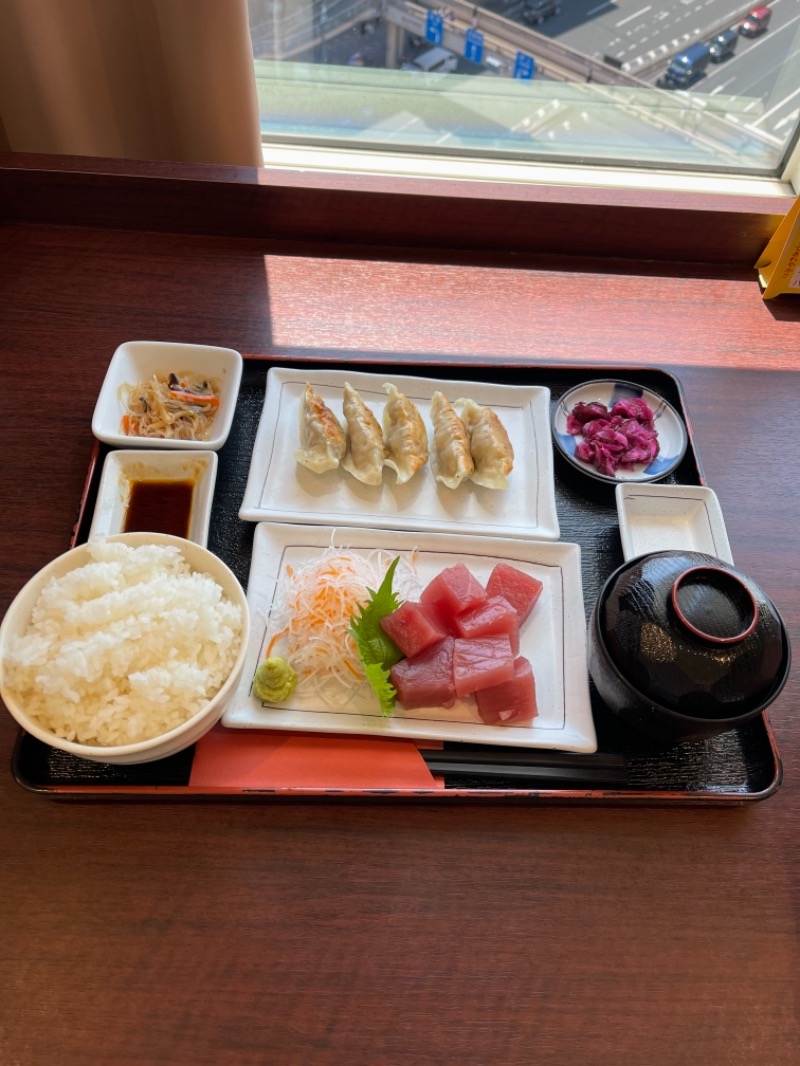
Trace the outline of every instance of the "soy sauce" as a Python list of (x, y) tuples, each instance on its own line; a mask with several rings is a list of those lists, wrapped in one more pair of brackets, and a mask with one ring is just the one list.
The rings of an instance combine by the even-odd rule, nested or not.
[(124, 523), (123, 532), (154, 532), (170, 534), (184, 538), (188, 538), (193, 494), (195, 482), (188, 480), (133, 480), (131, 484), (131, 491)]

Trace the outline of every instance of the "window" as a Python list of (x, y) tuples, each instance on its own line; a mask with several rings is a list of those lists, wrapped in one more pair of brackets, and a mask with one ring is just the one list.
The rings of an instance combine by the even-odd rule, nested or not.
[[(529, 166), (588, 168), (593, 176), (624, 172), (628, 179), (666, 173), (702, 188), (704, 174), (720, 179), (772, 182), (785, 193), (792, 177), (800, 117), (800, 10), (794, 0), (774, 0), (767, 9), (767, 26), (750, 35), (754, 20), (728, 0), (557, 0), (488, 0), (483, 4), (454, 0), (439, 9), (410, 0), (248, 0), (264, 141), (273, 164), (283, 150), (360, 153), (378, 164), (385, 154), (468, 176), (491, 164), (519, 177)], [(690, 76), (666, 87), (666, 71), (688, 65)], [(726, 30), (735, 32), (715, 54), (708, 46)]]

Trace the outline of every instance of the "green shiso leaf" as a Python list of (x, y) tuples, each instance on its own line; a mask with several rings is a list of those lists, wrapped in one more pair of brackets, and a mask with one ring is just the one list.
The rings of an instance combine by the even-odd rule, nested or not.
[(395, 708), (397, 691), (391, 683), (389, 671), (379, 664), (364, 664), (364, 668), (367, 679), (378, 697), (382, 716), (391, 715)]
[(403, 657), (402, 652), (384, 631), (380, 624), (381, 619), (389, 615), (399, 607), (401, 602), (392, 589), (394, 574), (400, 557), (391, 563), (377, 592), (368, 588), (369, 598), (367, 603), (357, 605), (357, 613), (351, 618), (350, 631), (354, 639), (368, 681), (378, 697), (383, 715), (390, 715), (394, 709), (397, 692), (390, 680), (389, 669)]

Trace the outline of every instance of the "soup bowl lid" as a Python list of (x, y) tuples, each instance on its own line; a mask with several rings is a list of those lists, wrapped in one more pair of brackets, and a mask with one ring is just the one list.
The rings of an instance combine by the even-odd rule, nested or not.
[(707, 719), (741, 717), (770, 702), (785, 679), (790, 651), (784, 623), (772, 601), (750, 577), (726, 562), (704, 553), (674, 550), (648, 554), (629, 561), (611, 575), (601, 591), (597, 606), (597, 633), (606, 655), (626, 681), (646, 699), (679, 714)]

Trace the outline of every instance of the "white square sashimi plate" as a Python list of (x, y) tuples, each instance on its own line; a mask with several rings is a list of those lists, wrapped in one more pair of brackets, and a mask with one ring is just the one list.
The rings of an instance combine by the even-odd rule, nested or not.
[[(239, 518), (251, 521), (292, 522), (446, 532), (555, 540), (559, 537), (553, 473), (553, 457), (549, 418), (550, 389), (536, 386), (514, 386), (343, 371), (272, 368), (267, 373), (266, 392)], [(494, 409), (507, 430), (516, 457), (507, 490), (490, 489), (467, 482), (452, 490), (436, 482), (428, 462), (409, 482), (397, 485), (395, 473), (386, 467), (381, 486), (366, 486), (341, 468), (317, 474), (298, 464), (293, 456), (299, 445), (300, 410), (305, 385), (308, 381), (341, 421), (344, 382), (358, 390), (380, 423), (386, 395), (382, 384), (391, 381), (418, 406), (431, 438), (430, 397), (440, 389), (451, 402), (463, 396)]]
[[(499, 538), (452, 536), (440, 534), (260, 523), (256, 527), (247, 596), (251, 615), (251, 634), (242, 681), (221, 721), (227, 728), (283, 730), (371, 735), (482, 743), (591, 753), (598, 748), (591, 710), (586, 655), (586, 627), (578, 545)], [(544, 590), (520, 633), (520, 653), (531, 661), (536, 682), (538, 717), (522, 725), (492, 726), (481, 723), (473, 697), (458, 700), (452, 708), (398, 709), (388, 718), (381, 715), (376, 696), (362, 686), (344, 706), (329, 706), (300, 685), (286, 703), (266, 706), (251, 693), (252, 679), (277, 630), (270, 613), (283, 600), (290, 578), (288, 573), (321, 556), (330, 545), (368, 554), (379, 549), (388, 561), (398, 555), (413, 562), (420, 588), (447, 566), (463, 563), (484, 584), (496, 563), (503, 561), (542, 581)], [(270, 653), (282, 654), (280, 639)]]

